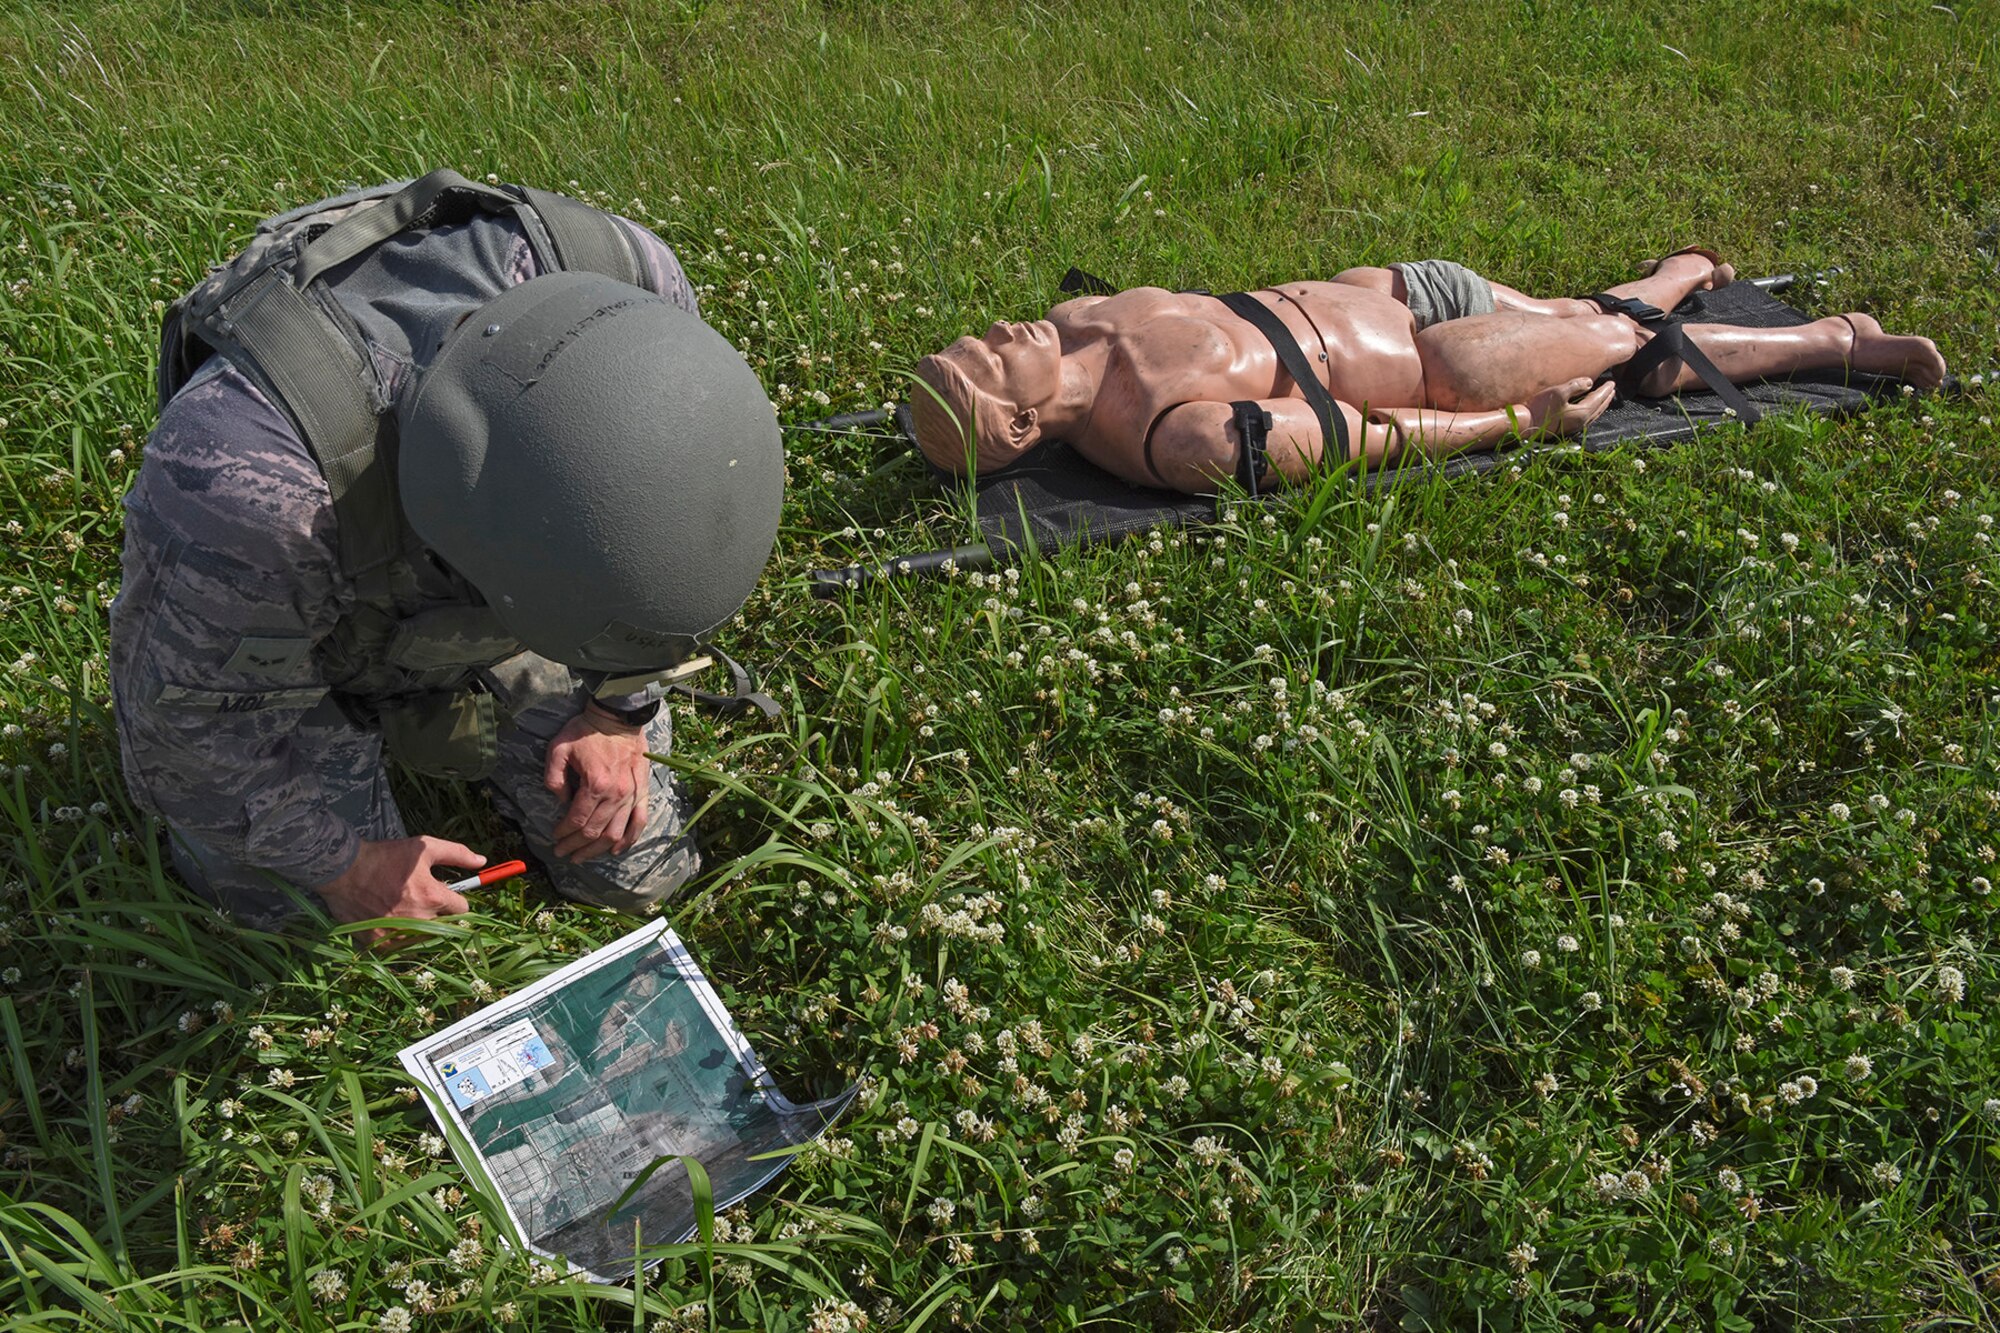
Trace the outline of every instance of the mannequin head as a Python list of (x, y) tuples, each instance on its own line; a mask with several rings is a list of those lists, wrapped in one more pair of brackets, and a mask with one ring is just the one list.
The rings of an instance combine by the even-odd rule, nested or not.
[(1043, 419), (1060, 394), (1062, 352), (1054, 325), (1045, 320), (1024, 323), (995, 322), (982, 338), (962, 337), (941, 352), (921, 359), (915, 370), (922, 383), (913, 393), (912, 414), (919, 447), (933, 464), (958, 475), (967, 471), (969, 459), (982, 473), (1007, 466), (1041, 441)]

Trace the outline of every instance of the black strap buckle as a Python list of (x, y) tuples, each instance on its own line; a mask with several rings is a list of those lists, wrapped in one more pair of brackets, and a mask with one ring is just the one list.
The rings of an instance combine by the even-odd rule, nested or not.
[(1597, 304), (1604, 313), (1622, 315), (1642, 324), (1651, 326), (1663, 323), (1669, 317), (1666, 312), (1651, 304), (1627, 297), (1620, 297), (1607, 292), (1600, 292), (1581, 298)]
[(1255, 400), (1232, 401), (1233, 422), (1240, 440), (1236, 478), (1242, 489), (1253, 499), (1260, 495), (1259, 482), (1268, 462), (1268, 437), (1273, 425), (1272, 415)]

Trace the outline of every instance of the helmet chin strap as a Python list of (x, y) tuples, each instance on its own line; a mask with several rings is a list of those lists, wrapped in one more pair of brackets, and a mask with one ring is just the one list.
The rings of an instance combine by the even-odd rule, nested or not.
[(595, 698), (604, 699), (629, 695), (656, 683), (670, 687), (715, 665), (715, 657), (705, 653), (690, 658), (674, 666), (618, 676), (597, 672), (579, 672)]
[[(674, 667), (607, 679), (595, 672), (579, 672), (595, 698), (612, 698), (635, 693), (655, 683), (687, 696), (699, 704), (725, 712), (757, 711), (767, 718), (777, 718), (783, 710), (768, 694), (758, 690), (749, 670), (728, 655), (710, 645), (702, 645), (702, 653)], [(716, 665), (718, 661), (729, 670), (732, 680), (732, 693), (720, 694), (696, 689), (684, 681)]]

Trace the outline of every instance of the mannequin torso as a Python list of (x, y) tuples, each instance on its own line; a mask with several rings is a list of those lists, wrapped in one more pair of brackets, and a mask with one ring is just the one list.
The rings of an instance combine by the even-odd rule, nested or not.
[[(1144, 286), (1108, 296), (1087, 296), (1055, 306), (1048, 315), (1066, 356), (1099, 350), (1104, 362), (1093, 406), (1070, 442), (1089, 458), (1101, 452), (1124, 458), (1143, 446), (1148, 431), (1169, 411), (1187, 403), (1302, 397), (1265, 336), (1213, 297)], [(1335, 400), (1372, 407), (1416, 407), (1423, 403), (1423, 366), (1415, 341), (1415, 322), (1407, 306), (1383, 294), (1332, 282), (1296, 282), (1252, 294), (1283, 321)]]

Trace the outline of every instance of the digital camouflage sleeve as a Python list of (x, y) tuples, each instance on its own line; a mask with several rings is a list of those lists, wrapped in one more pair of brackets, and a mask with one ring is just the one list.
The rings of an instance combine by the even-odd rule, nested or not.
[[(358, 852), (359, 833), (332, 810), (318, 776), (293, 748), (293, 733), (328, 693), (310, 651), (354, 605), (354, 589), (341, 573), (329, 490), (311, 455), (285, 416), (238, 371), (216, 359), (168, 405), (149, 439), (140, 473), (127, 497), (122, 583), (111, 617), (111, 681), (126, 778), (136, 800), (220, 853), (305, 886), (323, 885), (345, 871)], [(628, 222), (654, 291), (698, 315), (695, 293), (671, 250), (642, 227)], [(534, 257), (523, 238), (510, 266), (519, 281), (536, 275)], [(384, 365), (392, 383), (404, 368)]]

